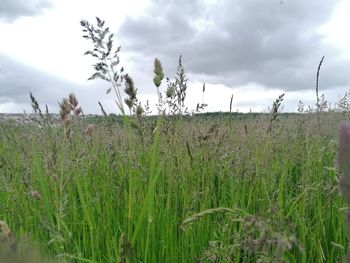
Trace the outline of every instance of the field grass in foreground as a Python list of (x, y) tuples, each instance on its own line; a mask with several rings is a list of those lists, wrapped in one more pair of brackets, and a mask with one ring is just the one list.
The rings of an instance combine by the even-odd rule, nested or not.
[[(323, 113), (317, 117), (314, 113), (283, 117), (273, 123), (266, 115), (245, 116), (244, 120), (228, 115), (211, 118), (159, 118), (157, 122), (149, 121), (144, 127), (143, 134), (137, 131), (126, 116), (124, 125), (103, 121), (86, 129), (88, 124), (78, 121), (72, 124), (70, 133), (59, 127), (36, 128), (31, 126), (15, 126), (9, 123), (2, 123), (0, 127), (0, 220), (5, 221), (16, 237), (20, 249), (28, 244), (38, 246), (43, 253), (56, 259), (71, 262), (302, 262), (340, 262), (348, 247), (344, 221), (345, 208), (337, 187), (338, 174), (334, 166), (336, 139), (339, 123), (350, 118), (347, 114)], [(4, 254), (9, 248), (4, 244), (2, 250)]]

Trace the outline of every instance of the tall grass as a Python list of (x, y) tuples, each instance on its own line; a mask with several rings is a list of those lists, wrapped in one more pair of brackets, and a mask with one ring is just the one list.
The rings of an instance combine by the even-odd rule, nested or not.
[(323, 124), (319, 134), (316, 116), (311, 113), (300, 116), (282, 117), (269, 134), (270, 119), (264, 115), (253, 119), (235, 120), (231, 128), (228, 119), (196, 117), (181, 120), (175, 133), (165, 128), (166, 122), (158, 122), (155, 134), (151, 128), (146, 139), (141, 145), (141, 138), (127, 125), (101, 123), (89, 134), (82, 133), (88, 124), (77, 122), (73, 124), (71, 137), (67, 138), (63, 128), (46, 128), (42, 129), (2, 125), (8, 135), (1, 133), (0, 216), (20, 240), (27, 236), (38, 244), (45, 253), (74, 262), (257, 262), (283, 262), (339, 262), (345, 253), (348, 243), (344, 226), (344, 205), (337, 188), (337, 174), (334, 168), (336, 130), (329, 127), (336, 127), (338, 121), (330, 115), (323, 115)]
[[(124, 115), (118, 123), (99, 104), (104, 115), (98, 121), (91, 119), (80, 120), (82, 112), (76, 97), (72, 94), (60, 103), (62, 124), (55, 127), (47, 111), (43, 115), (35, 98), (31, 95), (32, 106), (38, 117), (34, 125), (15, 125), (11, 123), (0, 122), (0, 260), (7, 260), (10, 254), (25, 253), (22, 247), (35, 246), (41, 255), (68, 262), (304, 262), (340, 262), (346, 253), (348, 245), (344, 222), (345, 206), (337, 188), (339, 175), (334, 165), (338, 124), (350, 117), (348, 110), (343, 107), (328, 112), (322, 107), (317, 93), (317, 109), (300, 114), (281, 115), (279, 110), (284, 96), (277, 97), (270, 114), (232, 115), (232, 97), (229, 115), (186, 115), (188, 110), (185, 106), (187, 79), (180, 56), (178, 69), (175, 80), (168, 80), (166, 92), (162, 95), (160, 88), (164, 74), (159, 60), (155, 60), (154, 81), (158, 95), (158, 117), (147, 117), (147, 106), (141, 106), (133, 80), (122, 69), (117, 70), (119, 48), (112, 53), (112, 36), (99, 18), (96, 28), (85, 21), (81, 22), (87, 39), (92, 39), (99, 54), (95, 54), (95, 49), (86, 53), (99, 58), (92, 78), (100, 78), (110, 83), (117, 97), (117, 107)], [(120, 89), (123, 83), (128, 97), (124, 100), (131, 113), (126, 116)], [(39, 262), (38, 258), (24, 257), (29, 262)], [(197, 110), (206, 107), (203, 99)]]

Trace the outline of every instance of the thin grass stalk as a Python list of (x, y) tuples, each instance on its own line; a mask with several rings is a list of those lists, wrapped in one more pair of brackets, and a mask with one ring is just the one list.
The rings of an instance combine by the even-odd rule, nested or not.
[(141, 211), (138, 218), (133, 236), (131, 240), (131, 244), (134, 245), (138, 236), (140, 230), (142, 225), (142, 221), (143, 221), (147, 212), (149, 217), (151, 215), (154, 199), (155, 189), (159, 176), (159, 171), (157, 170), (158, 156), (158, 150), (160, 138), (160, 131), (162, 126), (163, 118), (162, 116), (158, 116), (157, 121), (156, 132), (154, 137), (154, 141), (152, 145), (151, 153), (150, 166), (150, 173), (149, 184), (148, 184), (146, 197), (141, 209)]

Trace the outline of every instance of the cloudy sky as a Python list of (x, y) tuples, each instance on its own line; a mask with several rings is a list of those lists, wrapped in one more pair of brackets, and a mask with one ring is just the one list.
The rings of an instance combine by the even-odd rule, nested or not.
[[(0, 0), (0, 112), (31, 112), (29, 92), (33, 93), (41, 105), (47, 104), (52, 112), (58, 112), (58, 102), (72, 91), (76, 94), (85, 113), (100, 113), (97, 101), (101, 101), (108, 112), (117, 112), (113, 94), (106, 94), (106, 83), (98, 80), (86, 81), (93, 72), (91, 65), (95, 62), (82, 54), (90, 48), (89, 42), (82, 38), (80, 20), (85, 19), (93, 23), (96, 15), (101, 17), (115, 34), (115, 43), (121, 46), (121, 63), (134, 80), (142, 101), (149, 100), (152, 106), (157, 100), (156, 90), (153, 84), (153, 62), (156, 57), (160, 59), (167, 77), (172, 78), (176, 72), (178, 57), (182, 53), (184, 66), (189, 78), (187, 105), (191, 108), (202, 101), (201, 86), (206, 83), (204, 102), (208, 104), (207, 111), (229, 111), (230, 96), (233, 94), (233, 109), (241, 112), (252, 111), (267, 111), (273, 100), (281, 93), (285, 93), (284, 111), (295, 111), (299, 100), (308, 105), (314, 105), (316, 100), (314, 91), (316, 70), (321, 57), (325, 55), (320, 78), (320, 90), (333, 105), (345, 91), (350, 91), (350, 37), (349, 32), (350, 18), (347, 14), (350, 9), (350, 0), (192, 0), (130, 0), (124, 1), (108, 0)], [(161, 88), (165, 90), (165, 82)]]

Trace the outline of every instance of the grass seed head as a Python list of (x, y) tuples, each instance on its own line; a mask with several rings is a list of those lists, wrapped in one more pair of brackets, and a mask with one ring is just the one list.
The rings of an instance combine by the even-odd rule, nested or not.
[(71, 107), (69, 102), (65, 97), (60, 104), (59, 102), (60, 110), (60, 116), (62, 121), (66, 121), (64, 120), (68, 119), (70, 113), (70, 109)]
[(83, 130), (83, 134), (86, 136), (91, 136), (94, 129), (95, 129), (95, 125), (91, 124), (90, 124)]
[(75, 110), (78, 106), (78, 101), (74, 93), (70, 93), (69, 96), (69, 101), (71, 108), (71, 110)]
[(126, 74), (124, 78), (125, 78), (125, 88), (124, 90), (125, 92), (128, 96), (129, 97), (124, 100), (128, 107), (131, 109), (134, 105), (137, 100), (137, 91), (135, 88), (134, 83), (131, 77), (127, 74)]
[(154, 62), (154, 71), (155, 75), (153, 79), (153, 81), (155, 85), (157, 88), (161, 85), (161, 81), (163, 80), (164, 76), (163, 69), (160, 60), (156, 58)]

